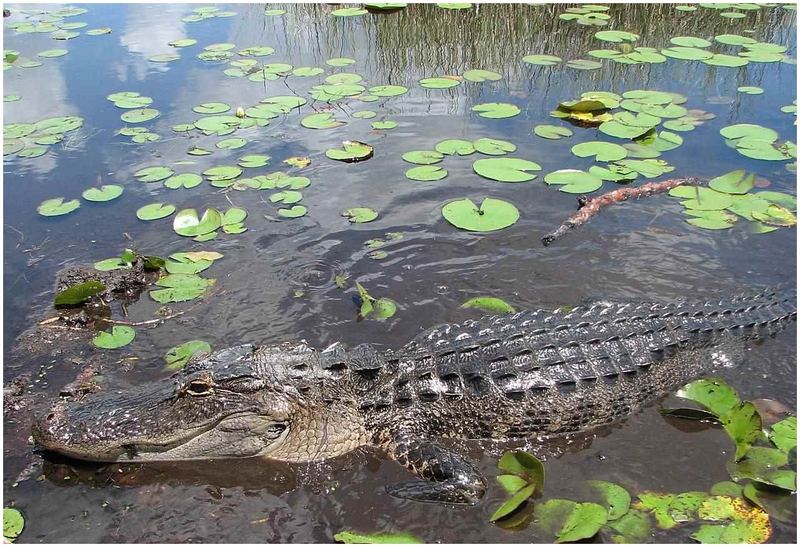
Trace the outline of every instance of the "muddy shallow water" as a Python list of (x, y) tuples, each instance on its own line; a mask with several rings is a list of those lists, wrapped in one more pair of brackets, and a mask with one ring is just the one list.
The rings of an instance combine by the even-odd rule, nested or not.
[[(189, 250), (214, 250), (226, 255), (202, 275), (216, 279), (214, 295), (182, 316), (153, 329), (140, 328), (129, 347), (105, 353), (104, 383), (118, 387), (167, 377), (163, 356), (171, 346), (197, 338), (215, 347), (302, 339), (319, 348), (336, 341), (399, 347), (423, 329), (481, 315), (459, 307), (468, 298), (488, 295), (503, 298), (517, 308), (551, 308), (600, 300), (652, 300), (717, 297), (741, 290), (795, 282), (795, 229), (752, 235), (742, 221), (729, 230), (702, 230), (686, 224), (679, 201), (662, 195), (610, 208), (581, 229), (545, 249), (539, 240), (575, 210), (575, 197), (542, 183), (543, 175), (560, 168), (588, 169), (592, 159), (572, 156), (570, 146), (585, 140), (615, 140), (592, 128), (572, 127), (573, 137), (550, 142), (530, 133), (535, 124), (561, 124), (547, 114), (560, 103), (588, 91), (662, 90), (686, 95), (686, 105), (717, 116), (682, 136), (685, 144), (663, 154), (678, 176), (713, 177), (737, 168), (755, 172), (771, 189), (796, 194), (794, 176), (783, 161), (750, 160), (726, 145), (718, 130), (733, 123), (759, 123), (793, 140), (793, 116), (779, 109), (796, 99), (794, 62), (754, 63), (738, 69), (672, 59), (660, 64), (624, 65), (605, 60), (598, 71), (523, 64), (527, 54), (548, 53), (567, 59), (586, 58), (587, 50), (617, 46), (592, 38), (598, 28), (558, 19), (567, 6), (482, 5), (478, 9), (446, 10), (430, 5), (348, 18), (333, 17), (325, 5), (284, 6), (285, 16), (264, 16), (264, 6), (227, 4), (233, 16), (183, 22), (196, 5), (86, 5), (87, 12), (67, 19), (89, 23), (72, 40), (58, 41), (43, 33), (4, 32), (4, 47), (29, 58), (54, 47), (70, 51), (35, 68), (12, 68), (4, 72), (4, 92), (22, 95), (19, 101), (4, 103), (5, 124), (70, 114), (85, 118), (77, 133), (38, 158), (4, 157), (4, 382), (26, 373), (32, 375), (25, 412), (5, 414), (4, 499), (25, 512), (26, 528), (19, 540), (30, 542), (293, 542), (330, 542), (338, 530), (408, 531), (430, 542), (549, 542), (533, 528), (510, 533), (487, 522), (504, 495), (493, 481), (502, 445), (475, 443), (464, 446), (492, 483), (483, 503), (473, 508), (421, 505), (388, 497), (383, 486), (409, 477), (401, 467), (368, 450), (309, 466), (250, 460), (138, 466), (95, 465), (35, 456), (27, 442), (29, 417), (75, 377), (93, 351), (56, 359), (11, 355), (15, 339), (51, 307), (55, 274), (62, 266), (116, 257), (125, 246), (158, 256)], [(654, 406), (607, 430), (528, 449), (546, 458), (546, 498), (579, 498), (587, 479), (611, 480), (635, 492), (703, 490), (728, 477), (725, 467), (732, 445), (722, 430), (667, 421)], [(729, 19), (708, 8), (685, 14), (668, 5), (614, 5), (608, 28), (640, 33), (639, 45), (666, 48), (671, 37), (740, 34), (790, 47), (786, 55), (796, 57), (795, 12), (779, 7), (745, 11), (745, 18)], [(137, 181), (133, 173), (144, 167), (193, 160), (175, 170), (200, 172), (214, 165), (232, 165), (244, 154), (269, 154), (272, 160), (256, 174), (290, 169), (282, 160), (305, 155), (313, 162), (298, 172), (313, 182), (302, 191), (306, 217), (279, 220), (265, 190), (221, 191), (208, 185), (176, 190)], [(434, 183), (407, 180), (403, 152), (429, 149), (448, 137), (471, 140), (483, 137), (506, 139), (519, 147), (514, 156), (538, 162), (543, 169), (532, 183), (502, 184), (481, 178), (470, 169), (477, 156), (445, 158), (448, 177)], [(775, 338), (750, 348), (745, 366), (717, 371), (747, 398), (771, 398), (796, 408), (796, 330), (793, 326)], [(310, 102), (264, 126), (238, 131), (249, 143), (235, 151), (214, 148), (220, 137), (176, 134), (171, 127), (199, 119), (191, 107), (208, 101), (248, 107), (269, 96), (294, 94)], [(198, 244), (173, 232), (171, 219), (139, 222), (134, 211), (155, 201), (196, 208), (241, 206), (248, 211), (247, 231)], [(221, 43), (273, 46), (275, 53), (259, 60), (325, 68), (324, 75), (260, 82), (224, 76), (225, 63), (197, 59), (204, 46)], [(514, 226), (484, 235), (459, 231), (442, 219), (441, 205), (464, 196), (478, 201), (487, 195), (516, 203), (522, 217)], [(355, 99), (329, 104), (312, 100), (307, 91), (333, 72), (361, 74), (366, 85), (406, 85), (410, 92), (371, 103)], [(160, 141), (139, 145), (118, 134), (121, 112), (105, 96), (130, 90), (151, 97), (160, 117), (141, 125), (162, 136)], [(35, 213), (42, 200), (60, 196), (74, 198), (97, 183), (124, 185), (124, 195), (106, 203), (87, 203), (68, 215), (46, 218)], [(397, 314), (386, 321), (356, 320), (355, 281), (398, 304)], [(469, 68), (496, 70), (504, 79), (441, 90), (420, 88), (419, 78), (462, 73)], [(330, 161), (324, 151), (350, 139), (374, 145), (374, 158), (353, 164)], [(495, 120), (478, 117), (470, 107), (485, 102), (512, 102), (523, 111), (516, 117)], [(324, 131), (300, 127), (301, 118), (315, 111), (330, 111), (349, 124)], [(146, 296), (127, 308), (131, 321), (150, 320), (161, 306)], [(377, 221), (352, 225), (339, 213), (357, 205), (378, 210)], [(365, 241), (398, 231), (403, 237), (385, 245), (386, 259), (371, 259)], [(8, 4), (11, 24), (58, 7)], [(182, 58), (165, 64), (148, 61), (151, 56), (177, 51), (167, 42), (194, 37), (198, 44), (177, 50)], [(775, 541), (794, 542), (796, 524), (773, 521)], [(655, 541), (686, 541), (689, 531), (658, 532)], [(399, 122), (393, 131), (372, 130), (370, 123), (386, 118)], [(357, 63), (340, 69), (324, 63), (333, 57), (352, 57)], [(186, 155), (194, 145), (214, 150), (210, 156)], [(761, 95), (737, 93), (738, 86), (761, 86)], [(85, 30), (108, 26), (112, 34), (91, 36)], [(363, 109), (378, 113), (372, 120), (351, 117)], [(169, 304), (178, 312), (194, 304)]]

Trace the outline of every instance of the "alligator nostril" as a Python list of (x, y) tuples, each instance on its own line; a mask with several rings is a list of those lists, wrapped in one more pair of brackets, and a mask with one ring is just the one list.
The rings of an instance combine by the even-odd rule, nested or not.
[(46, 416), (46, 421), (52, 421), (55, 416), (54, 413), (51, 413)]

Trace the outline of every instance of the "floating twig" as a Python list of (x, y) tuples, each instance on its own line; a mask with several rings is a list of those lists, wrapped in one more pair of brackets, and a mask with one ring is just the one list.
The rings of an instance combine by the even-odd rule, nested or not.
[(701, 181), (695, 178), (683, 178), (681, 179), (671, 179), (664, 181), (647, 183), (637, 187), (625, 187), (591, 198), (584, 196), (578, 196), (579, 210), (554, 231), (542, 237), (542, 242), (546, 247), (570, 231), (586, 223), (604, 208), (613, 204), (666, 192), (678, 186), (687, 185), (700, 185)]

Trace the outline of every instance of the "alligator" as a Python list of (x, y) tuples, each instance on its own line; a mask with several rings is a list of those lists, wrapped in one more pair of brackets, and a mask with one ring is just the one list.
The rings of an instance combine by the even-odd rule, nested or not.
[(476, 504), (487, 489), (486, 481), (474, 464), (447, 445), (447, 439), (513, 439), (551, 436), (587, 430), (618, 421), (715, 366), (742, 362), (744, 343), (771, 336), (796, 319), (796, 290), (780, 289), (706, 302), (650, 303), (602, 303), (560, 311), (527, 311), (438, 326), (423, 332), (399, 350), (382, 352), (367, 343), (348, 349), (338, 342), (319, 352), (302, 342), (263, 346), (243, 345), (196, 356), (170, 379), (124, 390), (93, 393), (77, 400), (63, 398), (32, 427), (37, 446), (78, 459), (108, 462), (224, 459), (260, 456), (290, 462), (307, 462), (335, 457), (366, 446), (376, 447), (418, 476), (413, 480), (386, 486), (391, 496), (425, 502)]

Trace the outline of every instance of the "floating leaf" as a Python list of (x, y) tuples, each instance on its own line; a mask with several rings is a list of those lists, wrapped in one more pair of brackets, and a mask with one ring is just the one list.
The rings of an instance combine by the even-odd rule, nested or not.
[(405, 173), (406, 177), (412, 180), (421, 181), (434, 181), (442, 179), (446, 177), (448, 173), (447, 170), (437, 166), (420, 166), (407, 170)]
[(192, 209), (185, 209), (178, 212), (173, 222), (173, 229), (179, 235), (193, 237), (212, 232), (222, 226), (222, 216), (219, 211), (213, 208), (208, 208), (204, 213), (202, 218), (198, 218), (196, 210)]
[(173, 175), (164, 181), (164, 186), (171, 189), (175, 189), (183, 187), (188, 189), (196, 187), (202, 183), (202, 176), (192, 173), (183, 173), (181, 174)]
[(741, 86), (737, 88), (738, 92), (747, 94), (752, 95), (757, 95), (765, 93), (762, 88), (755, 86)]
[(493, 158), (477, 160), (473, 163), (473, 170), (478, 174), (488, 179), (503, 182), (521, 182), (533, 180), (536, 176), (529, 171), (537, 171), (541, 170), (541, 166), (534, 162), (522, 159), (505, 157), (503, 158)]
[(174, 172), (171, 168), (163, 166), (155, 166), (142, 169), (135, 172), (134, 175), (139, 181), (147, 183), (161, 181), (173, 175)]
[(327, 149), (326, 156), (331, 159), (351, 163), (367, 160), (371, 158), (373, 154), (373, 147), (365, 143), (357, 141), (342, 141), (342, 149)]
[(502, 200), (486, 197), (479, 207), (468, 198), (448, 202), (442, 209), (442, 214), (447, 221), (458, 228), (470, 231), (485, 232), (506, 228), (516, 223), (519, 218), (519, 210), (512, 204)]
[(422, 87), (432, 89), (445, 89), (454, 87), (460, 85), (460, 81), (458, 79), (442, 77), (435, 77), (431, 78), (426, 78), (419, 81), (419, 83)]
[(509, 103), (484, 103), (473, 106), (471, 110), (479, 113), (481, 117), (493, 119), (499, 119), (512, 117), (517, 115), (522, 111), (516, 106)]
[(722, 525), (702, 524), (698, 530), (691, 537), (700, 543), (732, 543), (737, 544), (764, 543), (768, 541), (772, 532), (769, 515), (759, 508), (750, 506), (742, 499), (723, 496), (710, 496), (698, 510), (698, 517), (703, 520), (710, 521), (733, 521)]
[(161, 219), (169, 216), (175, 212), (176, 208), (172, 205), (160, 203), (153, 203), (142, 207), (137, 210), (136, 215), (140, 220), (148, 221)]
[(413, 151), (407, 152), (402, 155), (402, 159), (407, 162), (419, 165), (430, 165), (438, 163), (444, 158), (444, 154), (437, 151), (420, 150), (418, 151)]
[(722, 416), (741, 403), (738, 395), (735, 390), (722, 380), (719, 379), (709, 378), (694, 381), (682, 387), (676, 394), (679, 397), (693, 401), (703, 406), (718, 416)]
[(54, 198), (43, 201), (37, 208), (38, 213), (43, 216), (57, 216), (69, 213), (79, 208), (80, 204), (77, 199), (66, 201), (64, 201), (65, 198), (58, 197), (60, 198)]
[(425, 542), (408, 533), (388, 533), (366, 534), (349, 531), (343, 531), (333, 535), (335, 541), (347, 544), (420, 544)]
[(494, 313), (515, 313), (515, 309), (511, 306), (501, 299), (492, 297), (477, 297), (469, 300), (460, 306), (463, 308), (475, 308)]
[(785, 208), (775, 204), (770, 204), (764, 212), (753, 211), (751, 214), (754, 219), (770, 226), (786, 227), (793, 226), (797, 223), (796, 217), (792, 212)]
[(581, 194), (595, 191), (601, 187), (603, 183), (602, 179), (594, 175), (581, 170), (569, 169), (562, 169), (547, 174), (544, 179), (545, 183), (552, 185), (560, 185), (559, 190), (563, 192)]
[(553, 125), (536, 125), (533, 131), (537, 136), (548, 139), (555, 140), (565, 137), (573, 136), (573, 132), (569, 128)]
[(88, 201), (99, 202), (103, 202), (112, 200), (120, 196), (123, 192), (123, 187), (118, 185), (103, 185), (98, 188), (89, 188), (82, 193), (82, 197)]
[(287, 209), (283, 208), (278, 210), (278, 215), (287, 218), (297, 218), (303, 216), (307, 213), (307, 207), (300, 205), (296, 205)]
[(589, 538), (595, 535), (608, 519), (605, 508), (595, 503), (577, 503), (556, 536), (556, 543), (563, 543), (574, 542), (581, 539)]
[(3, 511), (3, 519), (4, 537), (7, 542), (13, 542), (23, 531), (25, 524), (23, 514), (16, 508), (5, 507)]
[(729, 194), (745, 194), (753, 188), (755, 180), (755, 174), (746, 175), (745, 170), (736, 170), (714, 178), (709, 181), (709, 185), (712, 189)]
[(92, 342), (96, 347), (106, 349), (117, 349), (129, 344), (135, 337), (135, 330), (129, 326), (121, 325), (115, 325), (110, 332), (100, 332), (93, 338)]
[(769, 434), (769, 438), (776, 447), (783, 452), (788, 454), (793, 449), (797, 447), (797, 418), (794, 415), (781, 421), (773, 425)]
[(608, 30), (606, 31), (600, 31), (595, 33), (594, 37), (600, 40), (617, 43), (622, 42), (632, 42), (639, 39), (639, 35), (626, 31)]
[(353, 59), (349, 58), (332, 58), (325, 61), (329, 66), (340, 67), (348, 66), (357, 62)]
[(548, 66), (555, 65), (563, 60), (559, 57), (550, 55), (538, 54), (533, 55), (528, 55), (522, 58), (522, 62), (523, 61), (527, 63), (537, 65)]
[(195, 353), (200, 352), (210, 353), (212, 349), (210, 344), (201, 340), (192, 340), (173, 347), (169, 349), (165, 356), (166, 363), (169, 370), (178, 370), (184, 367), (189, 360)]
[(80, 304), (87, 301), (92, 297), (105, 291), (107, 287), (102, 283), (95, 280), (88, 281), (72, 286), (57, 293), (54, 300), (55, 307), (64, 306), (68, 306)]
[(575, 59), (567, 61), (566, 66), (570, 68), (582, 70), (593, 70), (598, 69), (602, 67), (602, 63), (595, 61), (588, 60), (582, 59)]
[(156, 118), (160, 113), (158, 110), (150, 108), (142, 108), (138, 109), (128, 110), (119, 117), (126, 123), (142, 123)]
[(475, 69), (467, 70), (463, 75), (464, 79), (469, 81), (474, 82), (497, 81), (502, 79), (502, 75), (496, 72), (485, 70)]
[(238, 165), (243, 168), (253, 168), (262, 167), (268, 165), (271, 156), (265, 155), (247, 155), (239, 159)]
[(305, 117), (300, 122), (303, 127), (314, 129), (328, 129), (342, 126), (346, 124), (346, 122), (340, 121), (335, 119), (333, 114), (329, 112), (321, 112), (323, 113), (312, 114)]
[(470, 141), (458, 139), (447, 139), (449, 140), (440, 141), (435, 147), (436, 152), (447, 155), (457, 155), (462, 156), (469, 155), (475, 152), (475, 148), (472, 142)]
[(372, 128), (376, 130), (388, 130), (396, 128), (398, 124), (395, 121), (387, 120), (386, 121), (374, 122), (371, 125)]
[(345, 217), (352, 223), (366, 223), (375, 220), (378, 216), (377, 211), (366, 207), (357, 207), (345, 210), (341, 214)]
[(616, 144), (600, 141), (591, 141), (578, 144), (572, 147), (571, 152), (578, 157), (585, 157), (594, 156), (597, 161), (614, 161), (622, 159), (627, 156), (627, 150), (621, 146)]
[(368, 13), (366, 9), (354, 7), (347, 8), (342, 8), (332, 11), (331, 15), (339, 17), (351, 17), (363, 15)]
[(497, 139), (485, 138), (474, 140), (473, 145), (478, 152), (486, 155), (497, 156), (504, 155), (507, 153), (516, 151), (517, 147), (513, 143), (506, 141)]
[(531, 484), (520, 489), (513, 494), (512, 497), (505, 501), (501, 506), (496, 509), (489, 519), (492, 523), (508, 515), (514, 511), (534, 493), (535, 489), (535, 485)]
[(631, 498), (629, 492), (620, 486), (609, 482), (596, 480), (592, 480), (587, 482), (591, 488), (601, 496), (604, 505), (607, 511), (608, 520), (615, 520), (621, 517), (627, 513), (630, 507)]

